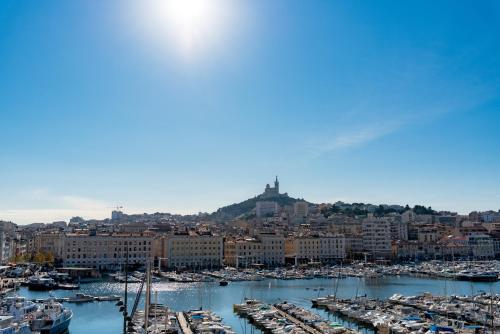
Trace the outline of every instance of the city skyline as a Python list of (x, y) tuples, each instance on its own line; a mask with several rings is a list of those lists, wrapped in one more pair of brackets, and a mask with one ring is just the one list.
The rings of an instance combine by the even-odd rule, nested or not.
[(0, 4), (0, 175), (0, 218), (18, 223), (47, 222), (78, 216), (97, 218), (108, 217), (112, 206), (123, 205), (127, 212), (160, 212), (183, 213), (211, 212), (227, 204), (239, 202), (262, 192), (262, 187), (279, 174), (283, 192), (316, 203), (341, 201), (380, 204), (423, 205), (464, 214), (474, 210), (500, 210), (499, 144), (500, 70), (499, 4), (493, 1), (471, 2), (409, 3), (340, 1), (330, 2), (274, 2), (186, 1), (188, 6), (164, 6), (158, 1), (109, 1), (105, 3), (75, 1), (20, 2), (7, 0)]
[[(398, 206), (406, 210), (405, 207), (412, 209), (416, 207), (433, 209), (437, 212), (456, 214), (463, 216), (477, 212), (493, 212), (497, 211), (493, 209), (479, 210), (474, 210), (464, 213), (455, 212), (446, 209), (438, 210), (434, 208), (416, 203), (411, 205), (400, 203), (373, 203), (358, 201), (354, 201), (350, 203), (339, 200), (335, 202), (312, 202), (300, 197), (289, 197), (287, 192), (280, 192), (278, 176), (276, 177), (272, 188), (268, 182), (265, 186), (264, 191), (248, 198), (240, 200), (238, 203), (228, 203), (213, 210), (181, 213), (182, 212), (168, 212), (159, 210), (143, 211), (133, 211), (121, 205), (102, 207), (103, 212), (98, 212), (96, 216), (87, 216), (79, 214), (74, 214), (75, 210), (70, 216), (59, 216), (62, 218), (44, 221), (40, 219), (36, 221), (20, 221), (14, 222), (19, 224), (40, 223), (65, 222), (70, 221), (70, 218), (77, 218), (78, 221), (84, 220), (103, 220), (108, 219), (115, 220), (124, 215), (138, 215), (158, 213), (186, 216), (204, 214), (215, 214), (222, 209), (226, 209), (235, 204), (240, 205), (246, 201), (252, 199), (256, 200), (256, 215), (260, 218), (259, 209), (259, 204), (265, 207), (265, 211), (272, 207), (272, 212), (278, 211), (283, 208), (278, 203), (279, 198), (291, 198), (298, 203), (302, 202), (310, 206), (333, 205), (348, 205), (385, 206), (393, 208)], [(70, 202), (74, 201), (78, 202), (82, 200), (68, 197), (63, 200)], [(294, 205), (288, 205), (291, 209), (295, 210)], [(6, 221), (1, 216), (0, 221)], [(70, 212), (58, 214), (70, 214)], [(222, 219), (227, 221), (227, 218)], [(367, 211), (373, 213), (374, 211)]]

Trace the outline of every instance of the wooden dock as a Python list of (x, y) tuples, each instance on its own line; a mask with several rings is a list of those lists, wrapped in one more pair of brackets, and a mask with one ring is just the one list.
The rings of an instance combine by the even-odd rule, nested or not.
[(303, 322), (298, 319), (279, 309), (274, 306), (273, 305), (273, 310), (277, 311), (280, 315), (284, 317), (293, 323), (301, 328), (308, 333), (313, 334), (319, 334), (323, 333), (307, 325)]
[(188, 324), (183, 312), (178, 312), (177, 314), (177, 318), (183, 334), (193, 334)]

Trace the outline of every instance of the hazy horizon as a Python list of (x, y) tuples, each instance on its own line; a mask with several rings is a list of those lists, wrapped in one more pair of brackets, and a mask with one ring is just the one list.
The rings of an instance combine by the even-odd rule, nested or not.
[[(111, 210), (120, 210), (129, 215), (146, 213), (150, 214), (155, 213), (166, 213), (184, 215), (195, 215), (199, 213), (212, 213), (225, 206), (241, 202), (247, 199), (252, 198), (260, 194), (260, 193), (232, 202), (223, 204), (213, 209), (205, 210), (197, 210), (195, 209), (177, 212), (173, 211), (150, 208), (146, 210), (132, 207), (124, 207), (120, 205), (103, 207), (99, 209), (93, 208), (78, 211), (76, 210), (48, 210), (47, 213), (51, 215), (57, 214), (56, 218), (46, 218), (44, 221), (43, 217), (33, 222), (29, 217), (28, 219), (22, 218), (14, 222), (21, 225), (25, 225), (33, 223), (51, 223), (57, 221), (65, 221), (67, 222), (73, 217), (79, 216), (87, 220), (98, 219), (102, 219), (111, 218)], [(376, 205), (398, 205), (403, 206), (408, 205), (413, 208), (416, 205), (422, 205), (422, 203), (382, 203), (378, 203), (367, 201), (349, 201), (338, 199), (327, 201), (312, 201), (306, 198), (289, 194), (287, 194), (291, 197), (302, 199), (314, 204), (333, 204), (338, 201), (344, 202), (349, 204), (356, 203), (360, 203)], [(65, 201), (85, 201), (85, 199), (66, 198)], [(449, 209), (432, 207), (434, 210), (455, 212)], [(473, 209), (466, 212), (456, 212), (459, 214), (466, 214), (478, 210)], [(496, 209), (491, 208), (483, 211)], [(432, 205), (423, 205), (427, 207)], [(40, 214), (39, 210), (36, 214)]]

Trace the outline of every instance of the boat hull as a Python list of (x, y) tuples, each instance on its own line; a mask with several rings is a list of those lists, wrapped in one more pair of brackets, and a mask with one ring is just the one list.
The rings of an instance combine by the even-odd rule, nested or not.
[(44, 329), (40, 330), (40, 334), (61, 334), (65, 333), (68, 329), (70, 324), (71, 318), (71, 317), (69, 318), (57, 325), (48, 329)]
[(38, 291), (49, 291), (54, 289), (54, 287), (53, 286), (49, 286), (36, 284), (28, 284), (28, 288), (29, 290)]
[(498, 280), (498, 277), (494, 275), (458, 275), (457, 278), (457, 280), (467, 281), (480, 282), (494, 282)]

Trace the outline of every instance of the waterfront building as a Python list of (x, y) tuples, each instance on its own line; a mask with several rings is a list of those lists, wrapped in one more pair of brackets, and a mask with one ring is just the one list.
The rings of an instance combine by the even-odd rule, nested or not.
[(309, 236), (300, 236), (287, 238), (285, 244), (285, 256), (290, 259), (294, 259), (295, 264), (312, 262), (331, 263), (340, 260), (345, 259), (346, 255), (346, 246), (345, 237), (342, 235), (313, 235)]
[[(394, 242), (393, 243), (393, 254), (394, 258), (405, 259), (418, 259), (422, 260), (429, 259), (435, 259), (439, 258), (441, 259), (447, 257), (447, 253), (445, 249), (444, 250), (445, 245), (437, 242), (421, 242), (417, 240), (413, 240), (405, 241), (399, 240)], [(459, 256), (458, 251), (457, 252), (456, 256)]]
[(61, 259), (63, 256), (64, 238), (64, 234), (57, 230), (49, 230), (36, 233), (34, 237), (34, 253), (40, 252), (48, 254), (51, 254), (54, 258)]
[(262, 260), (262, 244), (256, 239), (252, 237), (246, 237), (230, 240), (224, 241), (224, 264), (233, 267), (242, 267), (246, 268), (248, 267), (255, 266), (264, 265)]
[(205, 269), (218, 268), (223, 265), (223, 237), (209, 233), (201, 234), (191, 231), (187, 232), (171, 234), (165, 236), (162, 253), (162, 264), (170, 269), (181, 269), (185, 268), (198, 269)]
[(398, 240), (393, 242), (393, 254), (396, 258), (401, 259), (417, 259), (422, 257), (421, 251), (419, 246), (419, 242), (415, 240)]
[(469, 249), (469, 255), (475, 260), (481, 260), (492, 259), (495, 257), (494, 242), (492, 237), (488, 235), (484, 234), (476, 234), (474, 233), (467, 236), (467, 238)]
[(437, 242), (440, 244), (442, 258), (445, 259), (453, 260), (461, 258), (467, 258), (469, 250), (467, 238), (462, 236), (457, 236), (449, 235), (444, 237)]
[(263, 249), (262, 256), (263, 264), (269, 266), (279, 266), (284, 265), (285, 253), (285, 240), (283, 235), (275, 233), (270, 232), (268, 233), (259, 233), (256, 238), (262, 243)]
[(237, 267), (264, 266), (269, 267), (282, 266), (285, 262), (285, 240), (282, 235), (273, 233), (261, 233), (254, 237), (248, 237), (226, 240), (224, 244), (224, 261), (226, 265)]
[(86, 233), (67, 233), (63, 237), (62, 261), (64, 266), (71, 267), (83, 267), (94, 268), (98, 270), (117, 270), (122, 268), (128, 253), (128, 262), (132, 265), (144, 265), (148, 260), (152, 260), (152, 254), (155, 242), (154, 235), (150, 233), (135, 234), (133, 233), (120, 233), (98, 234), (90, 235)]
[(346, 234), (345, 236), (345, 240), (346, 256), (353, 259), (356, 258), (361, 258), (363, 255), (364, 248), (363, 243), (363, 237), (361, 233), (356, 233), (354, 234)]

